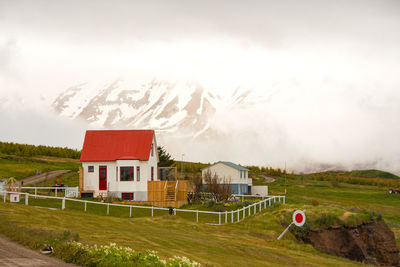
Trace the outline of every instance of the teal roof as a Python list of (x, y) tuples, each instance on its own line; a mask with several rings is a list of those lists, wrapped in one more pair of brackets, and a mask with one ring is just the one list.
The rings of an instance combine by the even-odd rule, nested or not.
[(245, 168), (235, 164), (231, 162), (224, 161), (220, 161), (220, 162), (225, 164), (238, 170), (245, 171), (249, 170)]

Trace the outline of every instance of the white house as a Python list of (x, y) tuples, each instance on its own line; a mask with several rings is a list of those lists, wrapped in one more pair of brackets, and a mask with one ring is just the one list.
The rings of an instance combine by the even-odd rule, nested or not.
[(202, 169), (203, 184), (206, 184), (206, 181), (204, 180), (205, 174), (209, 171), (213, 177), (216, 173), (222, 183), (225, 179), (225, 181), (229, 182), (233, 190), (233, 194), (250, 194), (252, 185), (252, 179), (248, 178), (248, 169), (235, 164), (231, 162), (220, 161), (212, 165)]
[(156, 139), (154, 130), (88, 130), (86, 133), (81, 156), (82, 167), (81, 196), (87, 195), (95, 197), (99, 195), (110, 195), (121, 198), (124, 200), (147, 201), (147, 189), (148, 181), (154, 181), (158, 180), (157, 165), (159, 161)]

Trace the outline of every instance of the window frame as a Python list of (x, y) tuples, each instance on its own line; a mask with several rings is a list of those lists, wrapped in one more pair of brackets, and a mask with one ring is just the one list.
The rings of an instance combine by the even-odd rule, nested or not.
[[(134, 181), (134, 167), (132, 166), (121, 166), (120, 168), (119, 166), (120, 172), (120, 179), (118, 179), (122, 182), (127, 182)], [(129, 177), (129, 179), (126, 179), (125, 176), (125, 172), (127, 168), (129, 173), (128, 175), (132, 177)]]
[(94, 172), (94, 165), (88, 165), (88, 171), (89, 173)]
[(140, 166), (137, 166), (136, 168), (136, 172), (137, 182), (141, 181), (140, 180)]
[(121, 195), (121, 199), (124, 201), (133, 201), (134, 199), (134, 192), (122, 192)]

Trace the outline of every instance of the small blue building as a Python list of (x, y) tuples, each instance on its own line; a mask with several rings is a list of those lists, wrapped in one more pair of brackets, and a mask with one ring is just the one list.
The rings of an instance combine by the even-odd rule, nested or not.
[(246, 195), (251, 193), (252, 179), (248, 178), (248, 169), (238, 165), (231, 162), (224, 161), (220, 161), (212, 165), (202, 169), (203, 184), (206, 184), (206, 181), (204, 180), (205, 174), (209, 171), (213, 177), (216, 174), (220, 180), (219, 183), (224, 183), (224, 181), (229, 182), (233, 190), (233, 194)]

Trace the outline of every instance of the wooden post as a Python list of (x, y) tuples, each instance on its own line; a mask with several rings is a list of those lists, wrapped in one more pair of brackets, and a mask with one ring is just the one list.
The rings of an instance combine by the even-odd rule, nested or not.
[(219, 212), (219, 225), (221, 225), (221, 212)]
[(254, 213), (255, 215), (257, 211), (256, 208), (257, 205), (255, 203), (254, 208)]
[(264, 200), (264, 210), (266, 207), (266, 200)]
[(198, 223), (199, 210), (197, 210), (196, 213), (196, 222)]
[(151, 215), (153, 218), (154, 214), (154, 206), (152, 206), (151, 209)]
[(37, 192), (37, 188), (35, 186), (35, 198), (36, 200)]
[(234, 218), (233, 211), (231, 211), (231, 223), (235, 222), (234, 221)]
[(129, 217), (133, 216), (132, 215), (132, 206), (130, 206), (130, 210)]
[(174, 208), (174, 214), (176, 217), (176, 208)]
[(57, 198), (57, 186), (55, 189), (55, 195)]
[(245, 217), (245, 207), (243, 207), (243, 220)]
[(65, 196), (62, 200), (62, 205), (61, 209), (64, 210), (65, 208)]
[(79, 168), (79, 192), (83, 191), (83, 168), (81, 165)]
[(251, 210), (250, 206), (248, 207), (249, 217), (251, 214)]
[(227, 224), (227, 211), (225, 211), (225, 224)]
[(285, 195), (283, 198), (283, 204), (285, 204)]
[(28, 205), (28, 200), (29, 194), (27, 193), (25, 193), (25, 205)]
[(7, 196), (7, 192), (4, 191), (3, 197), (3, 201), (5, 204)]
[(87, 201), (85, 199), (84, 206), (84, 210), (86, 213), (87, 209)]
[(240, 219), (240, 213), (238, 208), (237, 216), (237, 220), (239, 223)]
[(107, 203), (107, 215), (109, 215), (109, 203)]
[(261, 213), (262, 208), (261, 201), (259, 204), (259, 210)]

